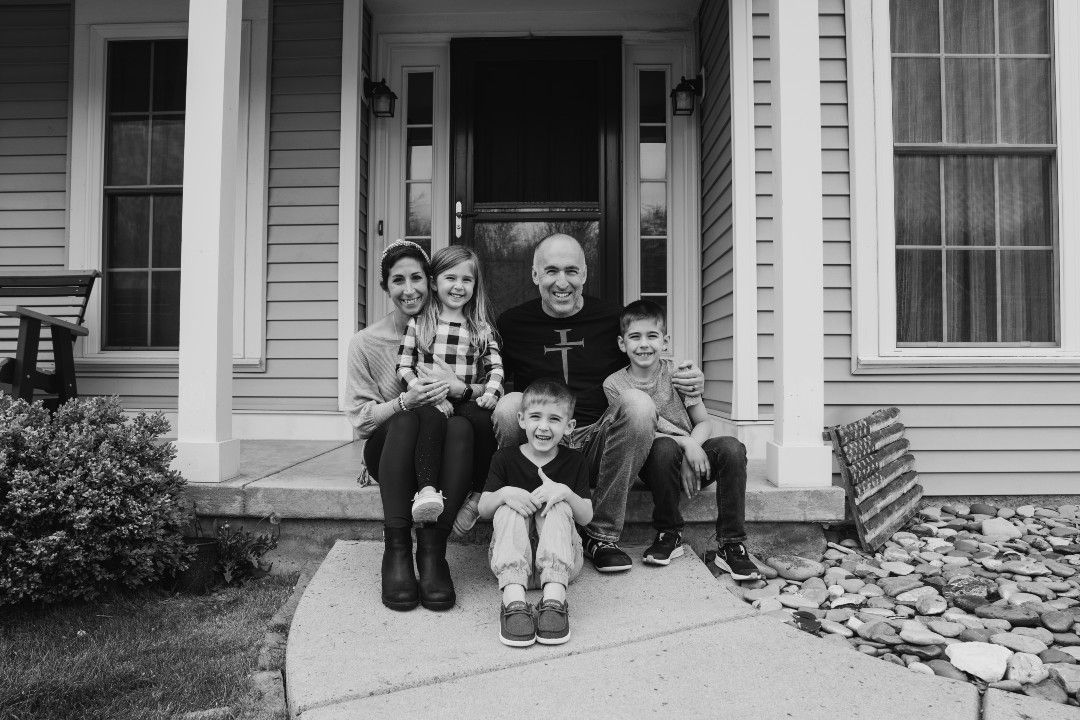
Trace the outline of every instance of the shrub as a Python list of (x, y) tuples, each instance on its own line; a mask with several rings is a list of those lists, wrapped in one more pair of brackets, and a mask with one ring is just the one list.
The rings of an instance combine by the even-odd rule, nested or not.
[(90, 599), (118, 586), (131, 588), (154, 581), (184, 565), (185, 552), (181, 531), (187, 518), (180, 500), (183, 478), (169, 467), (175, 451), (170, 443), (158, 441), (169, 425), (161, 413), (126, 418), (116, 398), (81, 398), (68, 401), (52, 416), (40, 406), (0, 395), (0, 605), (29, 601), (48, 602), (77, 598)]

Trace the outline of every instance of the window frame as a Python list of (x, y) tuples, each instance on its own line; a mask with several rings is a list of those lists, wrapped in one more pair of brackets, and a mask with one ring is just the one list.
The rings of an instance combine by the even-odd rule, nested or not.
[[(262, 371), (265, 360), (265, 255), (267, 224), (267, 144), (268, 18), (264, 15), (245, 18), (242, 22), (239, 115), (240, 137), (246, 140), (238, 145), (236, 182), (237, 198), (234, 252), (235, 279), (233, 338), (233, 366), (238, 371)], [(69, 268), (102, 270), (104, 258), (105, 95), (109, 41), (187, 39), (187, 23), (162, 15), (164, 9), (147, 6), (148, 22), (122, 23), (93, 23), (94, 17), (77, 17), (74, 33), (73, 107), (71, 112), (69, 194)], [(90, 333), (75, 346), (77, 367), (116, 373), (176, 373), (179, 350), (103, 349), (103, 291), (93, 295), (87, 308), (85, 325)], [(113, 21), (119, 19), (103, 13), (100, 19)], [(88, 16), (92, 8), (84, 7)]]
[(889, 0), (872, 0), (866, 3), (847, 3), (848, 102), (851, 161), (852, 341), (852, 373), (922, 373), (954, 370), (964, 372), (1030, 372), (1033, 368), (1072, 373), (1080, 366), (1080, 242), (1080, 208), (1060, 200), (1080, 193), (1080, 146), (1074, 137), (1080, 129), (1080, 84), (1067, 81), (1080, 76), (1080, 51), (1075, 47), (1080, 39), (1080, 8), (1068, 0), (1050, 0), (1053, 26), (1055, 124), (1057, 145), (1056, 172), (1051, 187), (1057, 233), (1056, 246), (1058, 342), (1052, 346), (1032, 346), (1015, 344), (914, 346), (896, 343), (895, 215), (894, 203), (891, 53)]

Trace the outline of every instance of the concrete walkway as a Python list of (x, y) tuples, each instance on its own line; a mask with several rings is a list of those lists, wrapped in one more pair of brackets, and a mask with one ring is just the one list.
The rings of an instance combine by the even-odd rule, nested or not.
[(813, 637), (786, 625), (778, 617), (762, 616), (732, 596), (700, 560), (690, 554), (661, 569), (636, 564), (630, 573), (604, 576), (588, 568), (570, 590), (572, 638), (563, 646), (516, 649), (503, 646), (497, 638), (499, 595), (487, 567), (485, 547), (452, 545), (450, 560), (458, 595), (458, 606), (442, 614), (419, 609), (403, 614), (384, 609), (379, 600), (381, 542), (338, 541), (308, 586), (292, 621), (286, 662), (287, 694), (293, 719), (338, 720), (369, 717), (436, 717), (450, 712), (456, 717), (536, 717), (553, 711), (574, 717), (785, 718), (938, 718), (970, 720), (1080, 719), (1080, 709), (993, 690), (981, 698), (971, 684), (922, 675), (854, 651), (848, 645)]

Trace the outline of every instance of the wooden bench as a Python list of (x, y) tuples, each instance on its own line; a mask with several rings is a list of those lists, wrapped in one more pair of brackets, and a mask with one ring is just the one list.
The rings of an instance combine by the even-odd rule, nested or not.
[[(50, 404), (58, 404), (78, 395), (72, 348), (77, 337), (88, 335), (88, 330), (82, 326), (88, 302), (95, 281), (101, 274), (96, 270), (55, 272), (21, 271), (0, 275), (0, 385), (10, 386), (9, 394), (28, 401), (32, 400), (36, 389), (52, 396)], [(40, 348), (42, 326), (48, 329), (52, 347)], [(51, 363), (52, 368), (42, 367), (42, 363)]]

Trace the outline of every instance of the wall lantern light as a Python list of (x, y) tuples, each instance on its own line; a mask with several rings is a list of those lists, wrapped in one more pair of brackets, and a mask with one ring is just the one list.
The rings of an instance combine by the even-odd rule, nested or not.
[(374, 117), (394, 117), (397, 96), (389, 87), (384, 78), (378, 82), (373, 82), (365, 78), (364, 83), (364, 96), (368, 99)]
[(697, 97), (701, 96), (703, 84), (701, 74), (689, 80), (682, 76), (680, 82), (670, 93), (673, 116), (688, 116), (693, 114)]

